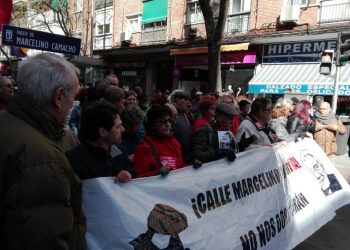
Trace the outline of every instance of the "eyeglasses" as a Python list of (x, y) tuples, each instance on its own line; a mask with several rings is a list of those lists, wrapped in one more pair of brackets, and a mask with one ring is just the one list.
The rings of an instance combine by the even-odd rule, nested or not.
[(159, 120), (156, 120), (156, 122), (162, 124), (166, 124), (168, 121), (171, 125), (173, 123), (173, 119), (171, 118), (163, 118)]

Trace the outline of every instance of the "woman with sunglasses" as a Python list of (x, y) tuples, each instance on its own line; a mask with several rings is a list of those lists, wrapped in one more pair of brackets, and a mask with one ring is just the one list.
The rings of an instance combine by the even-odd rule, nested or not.
[(182, 160), (181, 147), (179, 143), (171, 133), (173, 122), (171, 109), (167, 106), (163, 104), (158, 104), (153, 106), (148, 110), (145, 123), (146, 133), (142, 141), (137, 145), (134, 156), (134, 161), (133, 163), (138, 177), (154, 176), (159, 174), (166, 175), (172, 170), (184, 167), (184, 164)]

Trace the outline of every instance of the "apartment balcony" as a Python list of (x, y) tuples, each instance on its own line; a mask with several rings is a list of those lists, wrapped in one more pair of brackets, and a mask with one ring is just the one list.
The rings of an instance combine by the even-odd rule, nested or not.
[(245, 32), (249, 30), (250, 14), (251, 13), (247, 13), (243, 14), (236, 14), (228, 15), (226, 25), (224, 29), (224, 33), (233, 34), (238, 33)]
[(156, 42), (161, 42), (166, 40), (166, 36), (167, 26), (160, 26), (158, 27), (154, 27), (146, 28), (141, 31), (141, 44), (146, 44)]
[(339, 1), (322, 1), (320, 4), (320, 18), (319, 23), (321, 24), (325, 23), (342, 22), (350, 21), (350, 2), (343, 3), (339, 3)]

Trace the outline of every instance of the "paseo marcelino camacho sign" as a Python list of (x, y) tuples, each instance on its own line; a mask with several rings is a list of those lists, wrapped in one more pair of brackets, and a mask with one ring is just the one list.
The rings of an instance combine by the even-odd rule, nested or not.
[(59, 35), (49, 33), (45, 32), (22, 28), (7, 25), (3, 25), (2, 30), (2, 44), (12, 46), (22, 47), (27, 48), (53, 52), (74, 55), (79, 55), (81, 43), (81, 39)]

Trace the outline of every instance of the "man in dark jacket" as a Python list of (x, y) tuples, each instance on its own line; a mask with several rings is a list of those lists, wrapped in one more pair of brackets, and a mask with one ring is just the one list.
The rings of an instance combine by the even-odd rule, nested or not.
[(66, 155), (70, 162), (76, 174), (82, 179), (87, 179), (100, 177), (115, 176), (119, 182), (127, 182), (133, 177), (135, 177), (135, 172), (131, 165), (127, 155), (122, 153), (120, 149), (116, 145), (120, 143), (124, 127), (122, 126), (122, 122), (115, 106), (107, 101), (97, 101), (82, 112), (80, 135), (81, 144), (66, 153)]
[(234, 117), (236, 113), (233, 107), (225, 103), (221, 103), (216, 107), (215, 114), (215, 120), (210, 124), (204, 125), (199, 128), (193, 133), (192, 138), (192, 148), (193, 158), (199, 160), (204, 163), (214, 161), (226, 157), (229, 161), (233, 162), (236, 158), (235, 153), (238, 153), (238, 146), (235, 139), (234, 135), (229, 130), (232, 125)]
[(191, 125), (189, 120), (187, 116), (189, 104), (190, 104), (190, 97), (185, 92), (181, 91), (174, 92), (174, 104), (177, 109), (178, 115), (176, 119), (174, 124), (173, 133), (174, 137), (178, 140), (181, 146), (182, 152), (183, 162), (187, 164), (191, 163), (190, 150), (190, 140), (192, 132)]
[(57, 144), (64, 132), (63, 127), (67, 119), (68, 114), (73, 105), (74, 98), (78, 93), (79, 89), (78, 74), (79, 70), (63, 58), (53, 54), (44, 53), (27, 59), (19, 68), (17, 77), (18, 85), (18, 92), (6, 108), (0, 112), (0, 193), (1, 197), (0, 216), (0, 243), (1, 249), (11, 250), (33, 249), (37, 250), (54, 249), (85, 249), (85, 234), (83, 216), (81, 208), (81, 182), (71, 168), (68, 161)]

